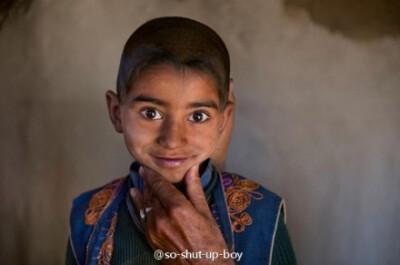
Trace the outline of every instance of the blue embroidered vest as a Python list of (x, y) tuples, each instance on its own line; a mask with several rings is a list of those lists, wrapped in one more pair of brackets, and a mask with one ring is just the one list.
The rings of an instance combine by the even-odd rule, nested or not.
[[(241, 260), (236, 263), (241, 265), (266, 264), (271, 264), (275, 235), (280, 214), (284, 212), (284, 202), (279, 196), (262, 187), (257, 183), (235, 174), (224, 172), (218, 176), (213, 192), (214, 201), (219, 218), (218, 223), (229, 250), (243, 253)], [(100, 188), (82, 194), (73, 201), (70, 219), (70, 242), (76, 261), (78, 265), (110, 265), (114, 242), (113, 238), (118, 216), (119, 205), (126, 198), (127, 194), (129, 177), (116, 180)]]

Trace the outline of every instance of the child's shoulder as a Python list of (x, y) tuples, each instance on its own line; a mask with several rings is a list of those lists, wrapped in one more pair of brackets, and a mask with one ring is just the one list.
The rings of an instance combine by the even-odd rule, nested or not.
[(223, 183), (224, 188), (227, 193), (232, 193), (235, 191), (241, 191), (242, 193), (246, 193), (250, 194), (254, 198), (258, 198), (263, 197), (262, 195), (270, 196), (278, 200), (283, 200), (279, 195), (265, 187), (253, 180), (238, 174), (230, 172), (222, 172), (221, 175)]
[[(127, 177), (123, 177), (110, 182), (100, 187), (84, 192), (73, 200), (70, 216), (70, 235), (71, 245), (77, 258), (83, 262), (86, 254), (86, 246), (92, 245), (91, 238), (105, 237), (109, 227), (113, 226), (116, 222), (116, 214), (119, 204), (126, 197)], [(102, 225), (97, 226), (98, 222)], [(99, 250), (93, 250), (94, 253)]]
[(254, 181), (234, 173), (224, 172), (221, 175), (223, 184), (225, 191), (225, 198), (232, 224), (233, 231), (239, 233), (245, 231), (252, 231), (257, 234), (260, 230), (265, 228), (264, 224), (271, 224), (271, 227), (275, 227), (280, 215), (285, 216), (285, 210), (284, 201), (280, 196)]
[(107, 203), (109, 201), (118, 194), (121, 189), (126, 183), (127, 177), (122, 177), (109, 182), (102, 186), (84, 192), (78, 196), (73, 200), (73, 208), (78, 208), (91, 206), (97, 208), (104, 207)]

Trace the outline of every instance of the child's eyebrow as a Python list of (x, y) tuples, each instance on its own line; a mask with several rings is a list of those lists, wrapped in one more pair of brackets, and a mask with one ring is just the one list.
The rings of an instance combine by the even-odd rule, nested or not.
[(219, 109), (218, 106), (218, 105), (215, 101), (211, 100), (207, 100), (207, 101), (198, 102), (194, 102), (189, 104), (189, 108), (200, 108), (202, 107), (213, 108), (217, 110)]
[[(166, 102), (162, 100), (144, 95), (138, 95), (138, 96), (132, 99), (132, 103), (130, 104), (133, 104), (137, 102), (145, 102), (152, 103), (156, 105), (162, 106), (166, 106), (170, 105)], [(218, 110), (218, 105), (215, 101), (211, 100), (204, 100), (206, 101), (193, 102), (188, 104), (188, 108), (202, 108), (200, 107), (212, 108)]]
[(163, 100), (158, 99), (143, 95), (139, 95), (132, 100), (132, 104), (138, 102), (147, 102), (162, 106), (164, 106), (168, 105), (167, 102), (161, 101)]

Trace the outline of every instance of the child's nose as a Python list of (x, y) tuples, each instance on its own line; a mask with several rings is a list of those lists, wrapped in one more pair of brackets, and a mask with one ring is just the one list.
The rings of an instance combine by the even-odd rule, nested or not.
[(168, 149), (175, 149), (179, 148), (183, 146), (187, 143), (186, 127), (185, 122), (175, 120), (171, 119), (165, 119), (161, 128), (161, 131), (158, 139), (158, 143), (162, 146)]

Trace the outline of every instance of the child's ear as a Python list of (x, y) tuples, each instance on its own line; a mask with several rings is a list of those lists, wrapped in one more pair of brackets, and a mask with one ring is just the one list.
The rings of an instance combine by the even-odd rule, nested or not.
[(229, 146), (231, 136), (234, 124), (235, 99), (233, 89), (233, 81), (231, 78), (230, 82), (228, 102), (222, 114), (222, 119), (220, 127), (220, 136), (215, 150), (211, 157), (212, 163), (222, 172), (225, 168), (225, 162)]
[(106, 92), (106, 101), (110, 119), (113, 124), (114, 127), (117, 132), (121, 133), (123, 132), (122, 128), (121, 115), (121, 111), (119, 102), (118, 97), (114, 92), (110, 90)]
[(230, 136), (232, 132), (233, 128), (234, 120), (235, 102), (235, 98), (233, 88), (233, 80), (232, 78), (230, 79), (229, 88), (228, 101), (226, 106), (224, 110), (223, 111), (223, 121), (221, 124), (220, 130), (222, 134), (221, 137), (230, 139)]

